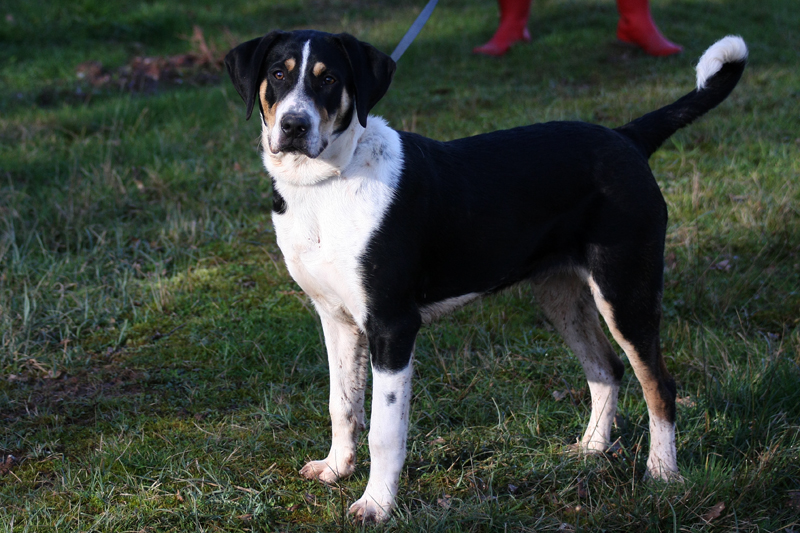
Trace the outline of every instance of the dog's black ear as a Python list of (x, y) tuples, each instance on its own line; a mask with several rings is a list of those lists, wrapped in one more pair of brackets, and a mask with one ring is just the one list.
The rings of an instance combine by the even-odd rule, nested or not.
[(257, 93), (265, 56), (276, 42), (286, 32), (274, 31), (262, 37), (241, 44), (229, 51), (225, 58), (225, 63), (230, 77), (238, 93), (246, 104), (247, 108), (246, 117), (249, 120), (253, 110)]
[(368, 44), (360, 41), (351, 35), (343, 33), (333, 36), (338, 40), (348, 59), (353, 73), (357, 116), (360, 124), (365, 127), (369, 112), (386, 93), (391, 83), (397, 64), (387, 55)]

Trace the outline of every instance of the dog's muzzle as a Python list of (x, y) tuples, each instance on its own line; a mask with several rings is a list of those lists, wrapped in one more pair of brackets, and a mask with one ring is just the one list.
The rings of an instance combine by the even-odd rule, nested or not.
[(303, 139), (307, 134), (311, 126), (310, 120), (306, 116), (295, 113), (284, 115), (281, 121), (281, 130), (285, 139), (290, 140), (296, 140)]
[(312, 122), (307, 115), (300, 113), (287, 113), (280, 120), (280, 131), (277, 151), (291, 153), (299, 152), (309, 157), (314, 158), (318, 156), (324, 148), (324, 146), (316, 146), (320, 144), (312, 130), (313, 126)]

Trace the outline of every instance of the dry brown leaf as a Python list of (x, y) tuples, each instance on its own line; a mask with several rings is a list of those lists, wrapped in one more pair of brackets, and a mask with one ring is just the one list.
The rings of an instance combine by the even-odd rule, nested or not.
[(586, 489), (585, 483), (583, 479), (579, 479), (577, 483), (577, 494), (580, 499), (586, 499), (588, 495), (588, 493)]
[(709, 522), (717, 518), (721, 515), (724, 510), (726, 506), (725, 506), (724, 502), (719, 502), (710, 509), (704, 514), (701, 517), (704, 521)]
[(213, 64), (215, 60), (214, 55), (210, 49), (205, 39), (203, 31), (201, 27), (197, 25), (193, 25), (193, 34), (191, 40), (192, 44), (199, 50), (201, 63), (209, 64)]
[(678, 263), (677, 258), (675, 252), (669, 252), (665, 257), (665, 266), (670, 270), (671, 270), (675, 269)]
[(709, 267), (709, 269), (714, 270), (718, 270), (727, 272), (730, 271), (732, 266), (730, 260), (724, 259), (718, 262), (712, 263)]
[(692, 398), (688, 396), (686, 397), (682, 397), (676, 398), (676, 403), (685, 407), (687, 407), (691, 408), (696, 407), (696, 403), (695, 401), (691, 399)]
[(566, 391), (553, 391), (552, 395), (554, 396), (555, 401), (560, 401), (564, 399), (568, 394), (568, 391), (564, 390)]
[(76, 66), (76, 74), (78, 78), (87, 82), (96, 88), (115, 85), (122, 89), (134, 92), (146, 92), (154, 90), (160, 83), (182, 84), (186, 82), (201, 84), (215, 82), (224, 62), (224, 52), (220, 52), (215, 46), (209, 44), (204, 35), (202, 28), (194, 26), (192, 36), (187, 38), (191, 45), (192, 50), (188, 53), (169, 56), (158, 56), (154, 57), (140, 56), (134, 57), (126, 64), (113, 71), (107, 71), (99, 61), (86, 61)]
[(788, 505), (796, 510), (800, 511), (800, 491), (789, 491), (788, 494), (789, 500)]
[(17, 459), (12, 455), (8, 455), (2, 460), (0, 460), (0, 477), (11, 471), (12, 467), (18, 463)]

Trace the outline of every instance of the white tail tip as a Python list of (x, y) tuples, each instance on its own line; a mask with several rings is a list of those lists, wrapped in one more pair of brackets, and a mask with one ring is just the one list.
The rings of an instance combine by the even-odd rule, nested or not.
[(728, 36), (721, 39), (708, 48), (705, 53), (701, 56), (696, 69), (697, 73), (697, 89), (702, 90), (705, 86), (707, 80), (717, 73), (725, 63), (742, 61), (748, 57), (748, 49), (743, 39), (738, 36)]

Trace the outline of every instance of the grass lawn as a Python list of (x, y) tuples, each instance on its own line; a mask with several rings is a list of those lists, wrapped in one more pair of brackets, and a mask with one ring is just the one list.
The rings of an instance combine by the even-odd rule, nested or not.
[[(364, 489), (369, 468), (365, 434), (355, 475), (332, 488), (304, 480), (296, 473), (308, 459), (324, 457), (329, 445), (327, 366), (319, 321), (283, 265), (270, 220), (271, 190), (257, 152), (258, 120), (244, 121), (244, 106), (216, 60), (231, 46), (275, 28), (347, 31), (390, 53), (425, 2), (404, 3), (381, 0), (231, 0), (224, 2), (8, 0), (0, 6), (0, 532), (355, 531), (345, 511)], [(620, 449), (604, 457), (575, 457), (563, 452), (581, 433), (590, 409), (588, 387), (578, 364), (522, 288), (480, 301), (422, 330), (419, 336), (408, 455), (395, 516), (380, 531), (800, 531), (800, 43), (798, 0), (652, 0), (654, 17), (666, 35), (686, 48), (682, 56), (657, 59), (614, 43), (616, 12), (613, 0), (535, 0), (530, 25), (533, 40), (498, 60), (471, 55), (471, 48), (491, 37), (498, 16), (495, 1), (443, 0), (419, 38), (400, 61), (393, 86), (375, 111), (396, 127), (444, 140), (546, 120), (575, 119), (616, 126), (677, 98), (694, 87), (693, 66), (706, 47), (727, 33), (741, 34), (750, 46), (750, 63), (737, 89), (720, 107), (667, 142), (650, 160), (670, 208), (662, 338), (665, 358), (678, 383), (678, 461), (686, 482), (669, 485), (643, 480), (648, 446), (647, 415), (639, 384), (627, 368), (615, 431)]]

